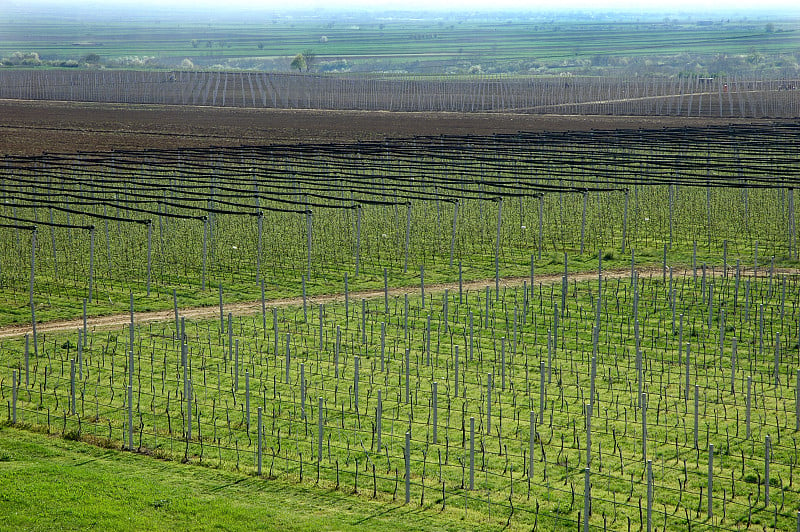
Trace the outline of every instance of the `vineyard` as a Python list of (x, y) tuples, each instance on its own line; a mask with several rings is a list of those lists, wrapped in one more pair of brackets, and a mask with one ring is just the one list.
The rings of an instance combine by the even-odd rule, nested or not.
[(14, 99), (255, 108), (462, 112), (500, 112), (646, 116), (790, 118), (800, 115), (800, 83), (794, 73), (708, 77), (697, 75), (678, 77), (569, 76), (533, 77), (479, 76), (464, 78), (454, 76), (400, 77), (369, 75), (325, 75), (254, 72), (180, 71), (0, 70), (0, 99)]
[[(797, 177), (797, 126), (779, 125), (416, 138), (357, 143), (83, 153), (3, 158), (0, 212), (0, 392), (9, 424), (186, 463), (238, 471), (461, 516), (468, 522), (532, 529), (791, 529), (799, 523), (800, 494), (793, 481), (800, 416), (800, 299), (794, 194)], [(125, 313), (119, 324), (95, 328), (95, 316)], [(73, 319), (61, 330), (37, 331), (37, 323)], [(152, 309), (171, 312), (168, 321), (141, 321)], [(214, 317), (190, 317), (191, 307), (210, 307)]]

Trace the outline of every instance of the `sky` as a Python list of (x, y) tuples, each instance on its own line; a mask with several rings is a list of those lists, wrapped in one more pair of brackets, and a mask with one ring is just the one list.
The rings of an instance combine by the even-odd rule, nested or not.
[[(214, 8), (220, 10), (239, 8), (281, 11), (320, 8), (332, 9), (340, 7), (350, 9), (365, 9), (373, 11), (388, 10), (403, 10), (486, 11), (511, 9), (533, 11), (550, 11), (561, 9), (601, 10), (606, 9), (633, 11), (682, 12), (719, 12), (757, 9), (794, 12), (800, 15), (800, 9), (798, 0), (709, 0), (670, 0), (658, 4), (652, 1), (628, 0), (527, 0), (293, 0), (289, 3), (285, 0), (226, 0), (221, 3), (217, 0), (139, 0), (107, 0), (97, 3), (107, 9), (114, 5), (140, 6), (153, 5), (162, 9), (172, 7), (177, 9)], [(7, 1), (19, 5), (46, 4), (67, 6), (72, 5), (85, 6), (91, 2), (71, 0), (0, 0), (0, 6)]]

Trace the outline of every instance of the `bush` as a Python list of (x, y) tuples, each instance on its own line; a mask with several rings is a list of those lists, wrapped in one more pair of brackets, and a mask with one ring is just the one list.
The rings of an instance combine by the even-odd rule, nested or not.
[(101, 58), (98, 54), (94, 53), (89, 53), (84, 56), (81, 60), (81, 62), (88, 64), (98, 64), (101, 62)]
[(124, 56), (110, 59), (107, 62), (109, 66), (122, 67), (131, 67), (135, 68), (152, 67), (156, 68), (161, 66), (157, 58), (153, 56)]
[(81, 435), (79, 430), (72, 429), (67, 431), (63, 434), (63, 438), (70, 441), (81, 441)]
[(2, 63), (7, 66), (16, 66), (20, 65), (31, 66), (38, 66), (42, 64), (42, 62), (37, 52), (21, 52), (17, 51), (12, 53), (9, 57), (5, 57), (2, 59)]

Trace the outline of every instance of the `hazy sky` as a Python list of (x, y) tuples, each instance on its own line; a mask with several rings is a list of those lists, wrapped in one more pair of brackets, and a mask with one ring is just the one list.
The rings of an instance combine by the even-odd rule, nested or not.
[(197, 7), (210, 7), (222, 10), (238, 7), (283, 11), (318, 7), (331, 8), (341, 7), (350, 8), (363, 8), (375, 11), (386, 9), (396, 10), (433, 9), (450, 11), (512, 9), (552, 11), (558, 9), (585, 9), (598, 10), (605, 9), (667, 12), (690, 11), (770, 10), (779, 10), (800, 13), (798, 0), (712, 0), (672, 0), (662, 3), (634, 0), (447, 0), (293, 0), (289, 2), (282, 0), (226, 0), (222, 2), (215, 0), (140, 0), (106, 0), (102, 2), (91, 2), (71, 0), (0, 0), (0, 6), (7, 1), (17, 5), (46, 4), (85, 6), (92, 3), (96, 3), (107, 9), (114, 5), (155, 5), (162, 9), (173, 7), (182, 9), (191, 9)]

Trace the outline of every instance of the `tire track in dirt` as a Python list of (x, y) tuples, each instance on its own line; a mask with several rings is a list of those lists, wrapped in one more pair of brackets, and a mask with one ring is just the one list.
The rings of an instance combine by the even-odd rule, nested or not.
[[(125, 313), (87, 318), (87, 328), (104, 330), (127, 325), (130, 321), (130, 313)], [(68, 320), (59, 320), (37, 323), (37, 333), (72, 331), (84, 327), (82, 318)], [(194, 320), (216, 318), (219, 314), (219, 305), (211, 306), (178, 308), (179, 316)], [(223, 306), (224, 314), (231, 313), (235, 316), (255, 315), (261, 311), (261, 300), (233, 303)], [(174, 321), (174, 309), (135, 313), (135, 324)], [(0, 328), (0, 339), (13, 338), (32, 333), (32, 325), (16, 325)], [(307, 297), (307, 304), (323, 304), (345, 302), (344, 293), (336, 293)], [(302, 296), (298, 297), (265, 300), (266, 308), (278, 307), (301, 306), (303, 302)], [(444, 283), (425, 285), (426, 294), (443, 294), (445, 290), (458, 290), (458, 283)], [(384, 298), (385, 291), (381, 290), (350, 292), (349, 296), (351, 300)], [(463, 291), (473, 291), (495, 285), (495, 278), (462, 283)], [(389, 297), (401, 296), (407, 294), (419, 294), (420, 285), (413, 285), (388, 289)], [(500, 288), (509, 288), (520, 287), (529, 277), (500, 278)], [(630, 277), (630, 268), (603, 271), (603, 280)], [(568, 274), (568, 280), (585, 281), (597, 279), (597, 272), (577, 272)], [(547, 286), (562, 281), (563, 274), (535, 276), (535, 280)], [(636, 271), (639, 276), (651, 279), (662, 275), (662, 268), (650, 268)], [(776, 275), (800, 275), (800, 269), (776, 269), (772, 272)], [(673, 270), (673, 276), (680, 277), (691, 274), (691, 268), (682, 268)], [(742, 269), (740, 276), (754, 277), (754, 272)], [(767, 271), (758, 271), (758, 277), (765, 277), (769, 275)]]
[[(87, 328), (96, 329), (110, 329), (126, 325), (130, 322), (130, 313), (87, 317)], [(36, 324), (37, 333), (72, 331), (84, 327), (82, 318), (68, 320), (58, 320)], [(223, 308), (224, 314), (231, 313), (235, 316), (252, 315), (261, 312), (261, 300), (225, 304)], [(211, 306), (178, 308), (179, 315), (188, 319), (211, 319), (219, 316), (219, 306)], [(156, 322), (174, 321), (174, 309), (135, 313), (134, 319), (137, 324)], [(13, 338), (32, 333), (32, 325), (16, 325), (0, 328), (0, 339)], [(345, 298), (344, 293), (338, 293), (307, 297), (307, 302), (313, 304), (323, 304), (344, 302)], [(302, 306), (303, 296), (268, 300), (264, 303), (268, 308), (277, 307)], [(350, 300), (384, 298), (384, 290), (370, 290), (349, 293)], [(489, 286), (494, 287), (496, 280), (492, 278), (463, 283), (462, 288), (466, 291), (474, 291)], [(426, 294), (442, 294), (446, 290), (458, 290), (458, 283), (425, 285)], [(419, 294), (420, 285), (415, 285), (388, 289), (389, 297), (401, 296), (407, 294)], [(500, 288), (520, 287), (530, 277), (500, 278)], [(630, 269), (603, 271), (603, 279), (616, 279), (630, 276)], [(562, 281), (563, 275), (537, 275), (534, 280), (547, 285)], [(597, 278), (597, 272), (576, 273), (567, 275), (570, 280), (585, 281)], [(661, 274), (661, 269), (638, 270), (639, 275), (650, 277)], [(673, 274), (682, 275), (691, 270), (673, 270)]]

